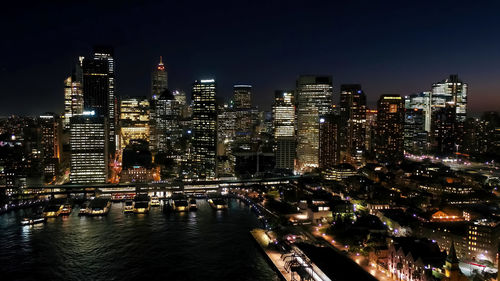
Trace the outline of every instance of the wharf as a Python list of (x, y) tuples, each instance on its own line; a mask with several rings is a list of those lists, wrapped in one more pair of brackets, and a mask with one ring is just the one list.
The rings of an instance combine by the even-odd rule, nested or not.
[(273, 250), (268, 247), (270, 242), (271, 242), (264, 229), (255, 229), (250, 232), (262, 251), (266, 256), (269, 263), (272, 263), (274, 267), (274, 271), (278, 273), (279, 278), (284, 281), (292, 281), (292, 274), (285, 269), (285, 262), (281, 258), (281, 253), (275, 250)]
[(278, 250), (273, 250), (268, 247), (271, 241), (263, 229), (255, 229), (250, 232), (264, 254), (266, 255), (268, 262), (273, 263), (274, 269), (278, 274), (279, 278), (284, 281), (292, 281), (291, 272), (288, 272), (285, 268), (285, 262), (281, 258), (281, 254)]

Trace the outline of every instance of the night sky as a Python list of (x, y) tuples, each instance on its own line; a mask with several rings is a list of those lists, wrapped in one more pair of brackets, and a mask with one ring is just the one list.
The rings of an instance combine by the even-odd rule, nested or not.
[(392, 93), (405, 95), (430, 89), (431, 85), (453, 73), (459, 74), (463, 81), (469, 83), (469, 106), (471, 113), (500, 109), (500, 4), (486, 1), (393, 1), (296, 1), (103, 1), (38, 1), (43, 3), (16, 0), (18, 7), (3, 6), (0, 18), (1, 43), (0, 76), (0, 115), (17, 114), (38, 114), (48, 111), (61, 112), (63, 108), (63, 81), (69, 75), (79, 55), (90, 55), (94, 44), (107, 44), (115, 47), (117, 94), (123, 96), (141, 96), (149, 94), (151, 70), (162, 54), (169, 74), (169, 87), (183, 89), (190, 95), (190, 86), (194, 79), (214, 77), (218, 83), (218, 96), (230, 97), (234, 83), (251, 83), (255, 93), (254, 104), (269, 110), (275, 89), (293, 89), (298, 74), (329, 74), (333, 76), (337, 100), (340, 83), (361, 83), (372, 105), (382, 93)]

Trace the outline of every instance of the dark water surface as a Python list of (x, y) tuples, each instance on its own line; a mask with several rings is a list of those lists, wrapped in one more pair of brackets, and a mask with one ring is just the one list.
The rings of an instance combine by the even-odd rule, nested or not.
[(275, 274), (255, 245), (249, 233), (250, 229), (261, 226), (249, 208), (239, 201), (231, 200), (227, 211), (213, 211), (205, 200), (198, 200), (199, 209), (195, 212), (164, 214), (159, 207), (153, 208), (148, 215), (122, 214), (123, 203), (114, 203), (107, 217), (78, 217), (78, 208), (75, 208), (70, 216), (50, 219), (43, 225), (31, 226), (21, 226), (20, 221), (24, 211), (11, 212), (0, 216), (0, 280), (245, 280), (278, 280)]

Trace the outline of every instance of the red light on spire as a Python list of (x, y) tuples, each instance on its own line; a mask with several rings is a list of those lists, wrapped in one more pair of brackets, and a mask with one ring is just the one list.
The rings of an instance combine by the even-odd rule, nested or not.
[(160, 56), (160, 61), (157, 68), (158, 70), (163, 71), (165, 70), (165, 67), (162, 61), (162, 56)]

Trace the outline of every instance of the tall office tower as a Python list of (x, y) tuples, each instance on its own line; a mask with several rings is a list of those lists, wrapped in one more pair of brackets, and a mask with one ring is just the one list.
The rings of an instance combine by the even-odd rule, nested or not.
[(413, 108), (415, 109), (409, 109), (405, 109), (404, 128), (404, 150), (410, 153), (419, 155), (427, 153), (428, 143), (428, 135), (425, 129), (425, 113), (423, 109)]
[(57, 173), (60, 156), (60, 138), (59, 123), (58, 116), (52, 113), (47, 113), (38, 117), (40, 122), (41, 134), (42, 156), (43, 171), (45, 182), (51, 182), (55, 181)]
[(165, 66), (162, 61), (162, 57), (160, 55), (160, 60), (159, 64), (155, 67), (152, 73), (151, 86), (151, 95), (152, 99), (157, 99), (161, 94), (164, 91), (168, 88), (168, 79), (167, 72)]
[(150, 139), (150, 105), (149, 100), (144, 97), (142, 98), (125, 98), (120, 101), (120, 113), (119, 117), (120, 127), (120, 149), (124, 149), (133, 140), (143, 140), (149, 143)]
[(338, 142), (340, 135), (340, 130), (341, 118), (339, 115), (331, 114), (326, 114), (328, 115), (321, 116), (319, 122), (319, 132), (320, 136), (319, 149), (319, 166), (322, 170), (330, 168), (336, 165), (340, 162), (340, 152), (339, 150), (340, 146)]
[(65, 100), (64, 109), (64, 114), (63, 125), (65, 130), (70, 130), (70, 118), (77, 115), (81, 115), (83, 112), (83, 94), (81, 81), (77, 81), (73, 75), (64, 80), (64, 96)]
[[(450, 75), (450, 77), (432, 85), (432, 94), (431, 103), (433, 114), (433, 116), (437, 110), (442, 113), (436, 113), (442, 116), (447, 114), (449, 119), (450, 118), (455, 118), (455, 120), (447, 120), (446, 123), (453, 123), (453, 134), (455, 138), (453, 146), (455, 147), (453, 151), (457, 151), (461, 149), (463, 144), (463, 137), (465, 134), (464, 129), (467, 112), (467, 84), (462, 82), (458, 77), (458, 75)], [(450, 149), (441, 147), (434, 147), (437, 153), (448, 153), (452, 151)], [(440, 140), (435, 138), (440, 137), (434, 134), (432, 136), (434, 145), (447, 142), (447, 140)], [(453, 110), (450, 107), (454, 108), (454, 117), (449, 110)], [(432, 120), (433, 123), (437, 121)]]
[(234, 93), (233, 100), (233, 106), (235, 110), (247, 110), (251, 108), (252, 107), (251, 98), (252, 86), (250, 85), (234, 85), (233, 88)]
[(451, 103), (455, 106), (457, 122), (464, 122), (466, 118), (467, 112), (467, 84), (462, 82), (458, 77), (458, 75), (450, 75), (449, 78), (443, 80), (440, 82), (432, 84), (432, 102), (433, 106), (442, 107), (446, 107), (446, 105)]
[(73, 183), (105, 183), (107, 179), (108, 169), (108, 151), (107, 147), (109, 143), (108, 132), (106, 123), (107, 119), (101, 116), (93, 115), (93, 112), (85, 112), (83, 115), (71, 117), (70, 141), (71, 157), (71, 166), (70, 181)]
[[(432, 144), (435, 150), (434, 152), (440, 155), (449, 155), (453, 154), (459, 150), (459, 145), (457, 141), (458, 137), (457, 134), (456, 109), (454, 103), (448, 103), (445, 107), (441, 107), (433, 111), (432, 118), (432, 133), (433, 137)], [(461, 135), (460, 138), (464, 138)]]
[(109, 47), (103, 47), (99, 46), (94, 48), (94, 56), (91, 58), (84, 58), (82, 63), (83, 79), (84, 110), (94, 111), (97, 116), (101, 116), (107, 118), (108, 131), (108, 148), (110, 153), (114, 154), (116, 146), (116, 133), (115, 131), (117, 119), (116, 101), (114, 89), (115, 87), (113, 49)]
[(489, 122), (486, 121), (479, 118), (474, 118), (470, 117), (466, 119), (465, 126), (464, 147), (463, 152), (470, 155), (478, 155), (483, 154), (488, 152), (490, 136), (494, 136), (494, 129), (490, 130)]
[(236, 113), (227, 103), (218, 109), (217, 128), (217, 155), (218, 159), (217, 164), (217, 174), (220, 176), (233, 176), (236, 159), (233, 153), (233, 146), (235, 141), (236, 131)]
[(421, 93), (405, 96), (405, 110), (412, 110), (417, 109), (422, 110), (424, 117), (424, 129), (427, 133), (431, 131), (432, 106), (432, 92), (421, 92)]
[(373, 159), (374, 159), (374, 153), (376, 137), (376, 127), (377, 115), (378, 113), (376, 109), (367, 109), (366, 112), (366, 124), (365, 129), (366, 133), (365, 138), (365, 150), (368, 158)]
[(154, 118), (156, 141), (153, 152), (165, 154), (174, 155), (174, 151), (178, 150), (177, 144), (182, 135), (182, 131), (180, 125), (180, 104), (175, 98), (175, 96), (173, 92), (167, 89), (160, 94), (154, 102)]
[(488, 111), (490, 112), (484, 112), (481, 117), (481, 120), (485, 127), (485, 135), (486, 135), (485, 139), (487, 148), (486, 149), (489, 153), (500, 156), (500, 114), (497, 112)]
[(429, 137), (431, 132), (432, 108), (432, 92), (421, 92), (421, 93), (405, 96), (405, 113), (404, 136), (404, 145), (405, 151), (415, 154), (421, 154), (429, 152), (430, 146), (430, 142)]
[(333, 102), (333, 89), (332, 78), (329, 76), (300, 76), (297, 81), (296, 92), (297, 116), (297, 155), (296, 170), (302, 172), (310, 171), (315, 168), (319, 167), (318, 154), (319, 156), (319, 116), (328, 114), (331, 110)]
[(359, 84), (346, 84), (341, 85), (340, 102), (340, 116), (341, 120), (340, 129), (340, 147), (343, 154), (343, 158), (345, 162), (356, 163), (361, 163), (363, 160), (363, 156), (365, 151), (366, 119), (366, 96)]
[(251, 99), (252, 85), (233, 85), (233, 108), (236, 114), (236, 136), (240, 139), (247, 139), (252, 136), (253, 128), (256, 121), (254, 120), (256, 116), (253, 116), (252, 109)]
[(234, 141), (236, 133), (236, 112), (226, 104), (218, 110), (217, 129), (217, 137), (218, 141), (217, 148), (217, 156), (227, 156), (231, 154), (231, 146)]
[(216, 89), (216, 84), (214, 79), (208, 79), (206, 80), (196, 80), (193, 85), (193, 90), (192, 94), (193, 106), (192, 122), (193, 130), (193, 139), (192, 143), (193, 147), (193, 170), (198, 178), (216, 178), (216, 155), (217, 133)]
[(376, 158), (382, 161), (397, 161), (403, 159), (403, 144), (404, 104), (403, 99), (398, 95), (382, 95), (378, 102), (377, 125)]
[(294, 171), (294, 163), (296, 146), (295, 133), (295, 104), (293, 91), (275, 91), (275, 99), (272, 111), (273, 116), (274, 138), (276, 147), (275, 154), (275, 164), (277, 169), (285, 169), (290, 171)]

